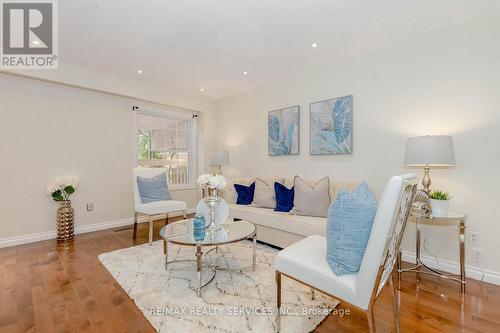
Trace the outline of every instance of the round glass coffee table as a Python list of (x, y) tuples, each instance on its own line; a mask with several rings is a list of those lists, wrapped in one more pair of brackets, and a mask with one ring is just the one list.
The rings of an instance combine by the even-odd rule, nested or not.
[[(229, 244), (252, 238), (253, 244), (253, 267), (255, 270), (256, 258), (256, 226), (252, 223), (248, 221), (242, 220), (235, 222), (231, 220), (226, 221), (218, 230), (202, 229), (194, 229), (193, 225), (194, 219), (188, 219), (172, 223), (163, 227), (160, 231), (160, 235), (166, 242), (183, 246), (191, 246), (196, 247), (195, 260), (178, 260), (168, 261), (168, 246), (165, 246), (165, 270), (170, 263), (190, 261), (196, 262), (196, 268), (197, 278), (196, 283), (197, 295), (199, 296), (202, 288), (210, 283), (215, 277), (218, 267), (207, 260), (206, 256), (213, 251), (218, 251), (218, 246)], [(210, 279), (202, 284), (202, 266), (210, 269), (212, 273)], [(204, 258), (202, 248), (213, 247), (206, 252)]]

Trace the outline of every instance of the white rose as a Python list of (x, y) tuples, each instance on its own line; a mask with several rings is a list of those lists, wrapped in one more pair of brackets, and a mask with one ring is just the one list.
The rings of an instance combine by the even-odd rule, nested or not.
[(47, 195), (51, 196), (51, 195), (59, 189), (57, 185), (56, 184), (51, 182), (51, 183), (48, 184), (46, 191)]
[(225, 188), (227, 184), (226, 178), (221, 175), (217, 175), (215, 176), (214, 177), (214, 187), (215, 187), (220, 190)]
[(62, 187), (64, 184), (64, 177), (57, 177), (53, 179), (52, 183), (57, 186), (60, 187)]
[(214, 176), (209, 174), (203, 174), (198, 177), (197, 183), (201, 186), (206, 187), (213, 186), (214, 180)]
[(62, 181), (64, 186), (66, 187), (68, 186), (72, 186), (75, 190), (79, 185), (80, 181), (78, 176), (70, 175), (63, 177)]
[(66, 175), (68, 176), (61, 177), (57, 177), (50, 181), (48, 185), (47, 184), (46, 192), (48, 195), (52, 195), (55, 192), (59, 190), (64, 190), (65, 187), (72, 186), (76, 191), (76, 189), (79, 185), (80, 181), (78, 176), (72, 175)]

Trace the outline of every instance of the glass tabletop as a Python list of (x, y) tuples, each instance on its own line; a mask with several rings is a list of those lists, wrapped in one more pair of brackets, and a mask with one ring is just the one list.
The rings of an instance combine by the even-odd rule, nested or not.
[(442, 215), (434, 214), (432, 213), (428, 216), (425, 218), (432, 219), (448, 219), (453, 220), (458, 219), (462, 219), (466, 218), (466, 214), (460, 212), (448, 211), (446, 214)]
[(413, 219), (408, 220), (414, 223), (417, 218), (420, 223), (442, 224), (456, 223), (458, 221), (462, 221), (463, 224), (468, 216), (465, 213), (452, 211), (448, 211), (445, 215), (429, 214), (431, 215), (412, 215)]
[(167, 241), (175, 244), (196, 246), (198, 245), (209, 246), (225, 244), (236, 242), (252, 237), (256, 232), (256, 227), (253, 223), (243, 220), (235, 222), (231, 220), (226, 221), (218, 230), (212, 231), (206, 228), (202, 229), (195, 229), (193, 226), (194, 219), (187, 219), (177, 222), (171, 223), (163, 227), (160, 231), (160, 236)]

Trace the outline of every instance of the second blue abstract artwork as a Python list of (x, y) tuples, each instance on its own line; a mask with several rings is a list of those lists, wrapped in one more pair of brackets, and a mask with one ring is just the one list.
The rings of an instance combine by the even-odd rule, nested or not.
[(325, 101), (318, 102), (310, 104), (310, 155), (316, 155), (347, 154), (352, 154), (352, 122), (353, 96), (345, 96)]
[(299, 155), (299, 105), (291, 107), (269, 112), (268, 117), (268, 154), (272, 156), (295, 155)]

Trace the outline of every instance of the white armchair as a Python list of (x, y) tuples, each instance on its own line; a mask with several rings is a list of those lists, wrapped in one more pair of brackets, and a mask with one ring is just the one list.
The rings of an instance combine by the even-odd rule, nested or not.
[(149, 216), (149, 244), (152, 245), (153, 235), (153, 224), (154, 216), (159, 215), (166, 215), (165, 221), (165, 225), (168, 224), (169, 213), (180, 212), (186, 217), (187, 206), (186, 202), (173, 200), (159, 201), (148, 203), (143, 203), (140, 196), (137, 181), (137, 176), (151, 178), (162, 173), (166, 172), (166, 168), (133, 168), (133, 174), (134, 198), (135, 205), (134, 224), (133, 238), (136, 239), (138, 218), (141, 214)]
[(389, 280), (393, 297), (394, 313), (397, 329), (399, 333), (399, 320), (395, 292), (391, 275), (397, 258), (398, 252), (406, 223), (416, 189), (414, 182), (416, 175), (393, 176), (388, 182), (379, 201), (370, 236), (360, 268), (357, 273), (338, 276), (333, 273), (326, 260), (326, 238), (321, 236), (310, 236), (290, 246), (279, 252), (276, 258), (276, 266), (277, 328), (280, 329), (281, 286), (281, 277), (285, 276), (310, 287), (314, 298), (314, 290), (318, 291), (347, 303), (367, 314), (370, 332), (374, 332), (375, 328), (372, 307), (378, 295), (385, 283)]

